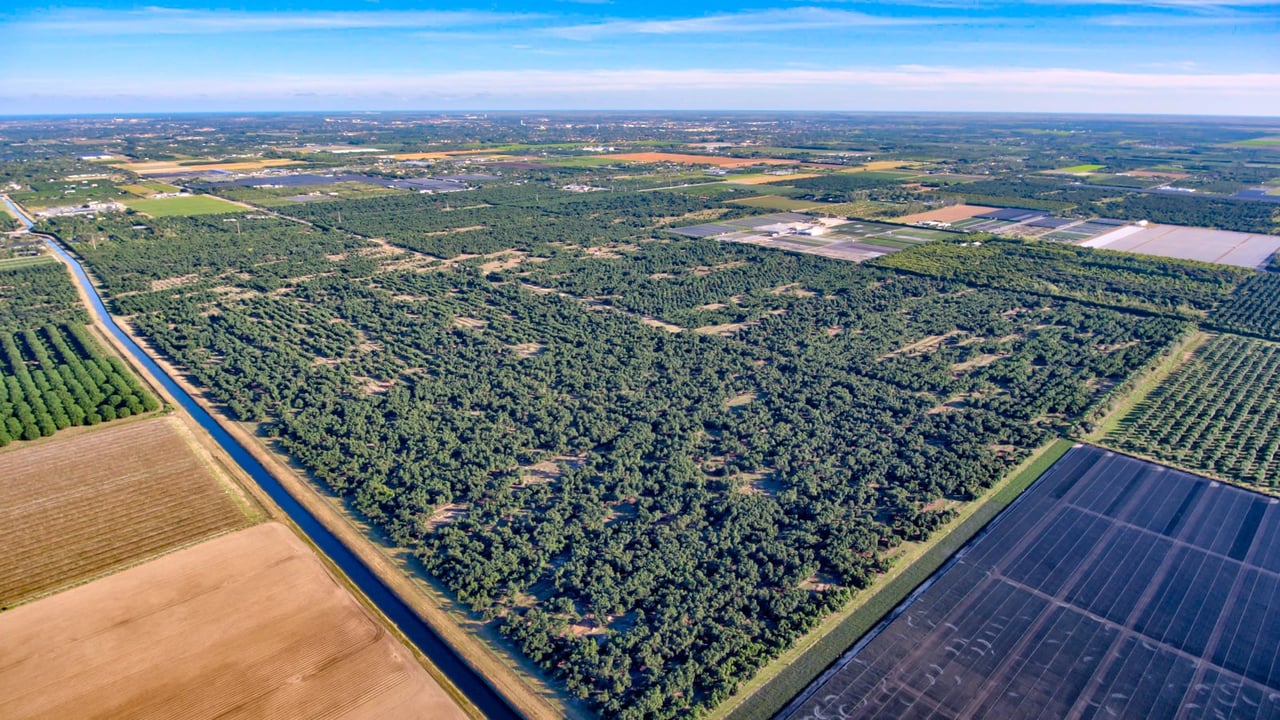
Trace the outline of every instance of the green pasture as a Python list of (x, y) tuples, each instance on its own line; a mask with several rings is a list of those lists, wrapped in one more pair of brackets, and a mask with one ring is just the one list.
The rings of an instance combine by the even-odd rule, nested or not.
[(126, 199), (121, 202), (130, 209), (155, 217), (204, 215), (243, 211), (244, 207), (217, 197), (206, 195), (191, 195), (170, 198), (154, 199)]

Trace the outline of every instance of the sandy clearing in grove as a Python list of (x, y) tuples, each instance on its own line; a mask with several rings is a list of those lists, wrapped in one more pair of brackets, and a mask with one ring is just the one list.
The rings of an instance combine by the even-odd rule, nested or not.
[(222, 537), (0, 615), (0, 697), (5, 697), (5, 718), (216, 718), (467, 718), (412, 657), (327, 571), (306, 545), (282, 524), (267, 523)]
[(0, 525), (6, 537), (0, 545), (0, 608), (127, 566), (156, 555), (249, 523), (239, 506), (248, 500), (232, 496), (232, 486), (214, 476), (210, 463), (196, 454), (193, 440), (176, 418), (164, 417), (106, 425), (85, 433), (0, 453)]
[(910, 224), (924, 221), (943, 222), (953, 222), (969, 218), (987, 212), (997, 210), (998, 208), (974, 205), (960, 204), (916, 214), (895, 218), (893, 222)]

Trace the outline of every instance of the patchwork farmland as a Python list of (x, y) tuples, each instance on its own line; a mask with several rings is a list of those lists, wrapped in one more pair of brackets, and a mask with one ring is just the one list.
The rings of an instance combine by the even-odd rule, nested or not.
[(1076, 446), (883, 628), (856, 646), (781, 716), (793, 720), (817, 718), (990, 717), (1172, 718), (1182, 709), (1190, 717), (1275, 717), (1280, 715), (1280, 615), (1274, 606), (1280, 585), (1280, 501), (1089, 446)]
[(123, 568), (156, 555), (249, 523), (241, 508), (246, 502), (215, 476), (209, 464), (198, 455), (176, 418), (151, 418), (5, 452), (0, 458), (4, 471), (0, 501), (0, 522), (10, 537), (0, 548), (0, 609), (54, 590)]

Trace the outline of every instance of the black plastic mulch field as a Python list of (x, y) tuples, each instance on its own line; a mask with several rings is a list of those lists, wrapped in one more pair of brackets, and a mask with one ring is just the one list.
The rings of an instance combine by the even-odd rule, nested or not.
[(794, 720), (848, 718), (1280, 718), (1280, 501), (1094, 447), (1078, 445), (1049, 470), (910, 605), (783, 714)]

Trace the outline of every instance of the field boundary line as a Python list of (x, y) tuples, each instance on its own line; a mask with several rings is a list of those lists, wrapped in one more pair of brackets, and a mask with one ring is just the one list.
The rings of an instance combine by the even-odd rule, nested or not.
[(1080, 436), (1082, 440), (1096, 444), (1115, 430), (1120, 422), (1125, 418), (1158, 387), (1174, 373), (1192, 359), (1199, 350), (1214, 336), (1204, 330), (1196, 329), (1172, 346), (1139, 374), (1126, 381), (1133, 387), (1118, 398), (1104, 398), (1103, 402), (1113, 401), (1115, 405), (1093, 422), (1096, 426), (1093, 430)]
[(1193, 475), (1203, 479), (1228, 485), (1243, 490), (1250, 491), (1269, 498), (1280, 498), (1280, 488), (1275, 489), (1246, 484), (1199, 469), (1182, 465), (1163, 459), (1113, 446), (1101, 440), (1097, 441), (1080, 439), (1080, 442), (1114, 453)]
[(196, 546), (212, 540), (256, 526), (259, 522), (252, 522), (246, 515), (244, 524), (238, 527), (223, 529), (208, 535), (110, 568), (99, 573), (52, 588), (34, 595), (26, 596), (10, 605), (0, 608), (4, 612), (44, 599), (151, 562), (158, 559)]
[(887, 572), (878, 576), (872, 586), (857, 593), (845, 607), (829, 616), (814, 629), (744, 682), (736, 693), (707, 714), (708, 720), (766, 720), (780, 711), (914, 592), (916, 588), (931, 578), (956, 553), (1021, 495), (1027, 488), (1075, 445), (1073, 440), (1056, 437), (1034, 451), (978, 499), (966, 504), (942, 532), (926, 543), (918, 543)]

